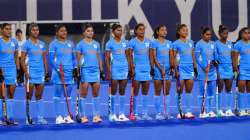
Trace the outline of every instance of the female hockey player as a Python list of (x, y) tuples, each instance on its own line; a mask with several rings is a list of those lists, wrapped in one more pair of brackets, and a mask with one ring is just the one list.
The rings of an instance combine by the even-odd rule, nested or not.
[[(111, 80), (111, 97), (110, 101), (111, 105), (111, 111), (109, 115), (109, 120), (112, 121), (126, 121), (130, 120), (125, 116), (125, 91), (127, 83), (128, 73), (128, 49), (127, 42), (126, 40), (122, 38), (123, 30), (121, 25), (119, 24), (114, 24), (112, 27), (112, 32), (113, 36), (106, 44), (105, 52), (107, 71), (108, 71), (107, 78), (109, 80)], [(117, 118), (115, 113), (116, 93), (119, 86), (119, 117)]]
[(83, 123), (87, 123), (88, 119), (86, 113), (86, 98), (88, 94), (88, 90), (89, 84), (92, 88), (92, 93), (93, 99), (92, 97), (93, 107), (93, 122), (96, 123), (102, 122), (102, 120), (100, 112), (100, 100), (99, 96), (100, 82), (100, 78), (104, 79), (105, 77), (104, 76), (100, 54), (100, 46), (98, 42), (94, 40), (94, 29), (92, 25), (91, 24), (87, 24), (83, 26), (83, 38), (77, 45), (77, 55), (78, 67), (80, 68), (81, 78), (81, 89), (80, 106), (82, 118), (81, 117), (81, 122)]
[[(35, 87), (36, 107), (36, 108), (38, 124), (47, 124), (47, 122), (44, 118), (44, 107), (42, 98), (44, 87), (44, 83), (45, 79), (49, 77), (48, 70), (48, 65), (47, 61), (46, 56), (47, 53), (45, 44), (43, 41), (39, 40), (39, 28), (37, 24), (33, 23), (29, 26), (29, 38), (24, 44), (22, 50), (21, 65), (25, 73), (25, 75), (27, 83), (26, 83), (29, 89), (26, 96), (26, 105), (30, 106), (30, 101), (32, 100), (33, 92), (33, 91)], [(27, 111), (26, 109), (27, 113), (29, 113), (28, 109)], [(26, 62), (25, 64), (26, 60), (27, 58), (27, 64)], [(29, 121), (31, 120), (27, 120), (27, 122)], [(29, 119), (31, 118), (26, 118)]]
[[(72, 123), (74, 122), (72, 118), (71, 119), (71, 114), (70, 110), (72, 102), (71, 95), (72, 88), (74, 83), (74, 77), (72, 76), (76, 76), (77, 70), (77, 66), (75, 50), (74, 44), (69, 40), (67, 38), (67, 29), (65, 25), (61, 24), (60, 24), (56, 26), (56, 39), (55, 39), (50, 43), (49, 48), (49, 56), (50, 62), (52, 66), (52, 80), (54, 84), (55, 88), (54, 95), (53, 99), (54, 99), (55, 112), (56, 116), (56, 124), (67, 123)], [(66, 108), (68, 108), (68, 112), (67, 113)], [(64, 98), (61, 97), (63, 96)]]
[[(171, 73), (173, 66), (173, 54), (172, 45), (171, 41), (167, 40), (166, 39), (167, 33), (167, 29), (165, 25), (161, 25), (157, 27), (156, 27), (154, 31), (154, 39), (152, 42), (151, 49), (151, 53), (154, 65), (155, 76), (154, 77), (154, 86), (155, 90), (154, 103), (156, 111), (156, 114), (155, 119), (158, 120), (162, 120), (166, 118), (164, 117), (169, 117), (168, 107), (170, 102), (170, 97), (169, 93), (171, 85)], [(161, 107), (161, 100), (160, 96), (161, 90), (166, 91), (162, 93), (165, 94), (163, 103), (164, 102), (166, 106), (165, 105), (164, 109), (167, 109), (162, 112)], [(165, 113), (167, 114), (162, 114)]]
[[(183, 103), (186, 107), (186, 108), (183, 112), (183, 116), (179, 113), (177, 117), (178, 118), (184, 117), (185, 118), (193, 118), (195, 117), (193, 113), (192, 112), (191, 104), (193, 101), (192, 91), (194, 82), (193, 80), (196, 75), (197, 71), (197, 67), (195, 58), (194, 53), (194, 46), (193, 41), (188, 39), (188, 29), (186, 25), (184, 24), (179, 24), (177, 28), (176, 34), (177, 40), (173, 44), (174, 53), (175, 59), (175, 68), (176, 78), (181, 80), (180, 81), (180, 87), (178, 92), (180, 92), (182, 99), (182, 100), (177, 102), (183, 102)], [(185, 86), (185, 94), (182, 93), (184, 88)], [(180, 106), (180, 104), (177, 105)]]

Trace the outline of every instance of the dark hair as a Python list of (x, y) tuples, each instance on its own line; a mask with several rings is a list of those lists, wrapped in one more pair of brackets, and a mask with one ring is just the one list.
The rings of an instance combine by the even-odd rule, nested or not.
[(164, 25), (161, 25), (157, 26), (154, 30), (153, 36), (156, 40), (159, 36), (159, 30), (163, 27), (167, 27)]
[(142, 23), (139, 23), (135, 26), (134, 31), (134, 35), (136, 35), (136, 31), (139, 27), (143, 26), (144, 27), (146, 26)]
[(89, 28), (93, 28), (93, 25), (89, 23), (87, 23), (83, 25), (82, 28), (82, 32), (84, 32)]
[(66, 25), (62, 24), (56, 24), (55, 27), (55, 32), (58, 32), (62, 27), (63, 29), (63, 27), (67, 29)]
[(23, 33), (21, 29), (18, 28), (15, 33), (16, 37), (20, 32), (22, 34)]
[(228, 28), (226, 26), (222, 25), (219, 26), (219, 32), (218, 30), (219, 34), (220, 34), (226, 30), (228, 30)]
[(32, 28), (37, 27), (39, 28), (38, 24), (34, 23), (31, 23), (28, 28), (28, 34), (30, 35)]
[(204, 35), (207, 31), (211, 31), (210, 27), (204, 26), (205, 27), (201, 27), (201, 34)]
[(117, 23), (113, 24), (111, 28), (112, 28), (112, 31), (114, 31), (118, 28), (122, 28), (123, 27), (119, 24), (115, 24)]
[(245, 30), (250, 30), (250, 28), (248, 27), (244, 27), (242, 28), (241, 28), (240, 32), (239, 30), (238, 39), (237, 38), (236, 42), (242, 39), (242, 37), (241, 37), (244, 31), (245, 33)]
[(11, 26), (11, 24), (7, 23), (3, 23), (1, 27), (3, 29), (7, 26)]
[(188, 26), (185, 24), (178, 24), (176, 30), (176, 38), (179, 39), (180, 37), (179, 31), (183, 28)]

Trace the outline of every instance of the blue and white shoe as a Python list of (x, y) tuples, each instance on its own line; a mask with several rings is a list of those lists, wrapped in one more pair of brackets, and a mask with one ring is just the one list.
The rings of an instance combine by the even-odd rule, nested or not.
[(157, 113), (155, 117), (156, 120), (164, 120), (165, 119), (164, 115), (160, 114), (162, 113)]
[(153, 120), (152, 117), (151, 117), (146, 113), (144, 114), (142, 114), (142, 120), (144, 120), (148, 121)]
[(47, 119), (46, 121), (43, 117), (39, 117), (41, 118), (38, 118), (37, 124), (41, 124), (44, 125), (48, 124)]
[(136, 121), (141, 121), (143, 119), (138, 115), (140, 114), (135, 114), (134, 116)]
[(115, 114), (110, 114), (109, 116), (109, 120), (110, 122), (114, 122), (119, 121), (119, 120)]

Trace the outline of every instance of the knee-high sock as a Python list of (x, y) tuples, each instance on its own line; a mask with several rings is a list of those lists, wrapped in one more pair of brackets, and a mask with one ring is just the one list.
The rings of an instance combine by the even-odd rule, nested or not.
[(166, 98), (166, 113), (169, 113), (170, 99), (170, 95), (167, 95)]
[(95, 115), (93, 116), (100, 115), (100, 104), (99, 97), (93, 97), (92, 102), (93, 100), (93, 115)]
[(250, 110), (250, 93), (247, 93), (247, 109)]
[(213, 111), (212, 106), (213, 108), (214, 102), (214, 97), (216, 90), (216, 81), (210, 81), (208, 84), (207, 89), (208, 87), (207, 94), (207, 110), (208, 112)]
[(115, 95), (111, 95), (111, 113), (114, 114), (115, 114), (115, 100), (116, 96)]
[(62, 110), (61, 101), (60, 97), (53, 97), (54, 103), (54, 108), (56, 117), (60, 115), (62, 115)]
[(86, 103), (86, 98), (80, 97), (80, 107), (79, 105), (80, 109), (80, 111), (79, 114), (80, 112), (82, 116), (86, 116), (86, 105), (85, 107)]
[(160, 100), (160, 96), (155, 95), (154, 97), (154, 101), (155, 109), (157, 114), (160, 113), (161, 113)]
[(148, 112), (148, 95), (142, 95), (142, 110), (143, 114), (147, 114)]
[[(66, 100), (66, 99), (65, 97), (63, 102), (64, 104), (64, 114), (65, 116), (69, 116), (70, 115), (69, 112), (69, 110), (72, 114), (72, 98), (70, 97), (68, 97), (68, 106)], [(69, 108), (69, 109), (68, 110), (68, 108)]]
[[(222, 101), (224, 96), (225, 96), (224, 92), (218, 93), (218, 101), (217, 102), (218, 102), (218, 110), (222, 110), (223, 102)], [(217, 100), (217, 99), (216, 100)]]
[(233, 103), (233, 97), (234, 97), (232, 93), (233, 92), (229, 92), (225, 94), (226, 107), (225, 105), (226, 109), (227, 110), (232, 109)]
[(138, 96), (133, 96), (133, 102), (134, 100), (133, 106), (134, 114), (137, 115), (138, 115)]
[(7, 99), (7, 110), (8, 118), (11, 119), (15, 119), (13, 118), (14, 116), (13, 110), (14, 108), (14, 99)]
[[(66, 97), (64, 98), (65, 102), (65, 108), (64, 111), (65, 109), (64, 113), (65, 111), (64, 115), (67, 116), (69, 115), (69, 111), (72, 113), (72, 101), (71, 94), (72, 88), (72, 84), (68, 84), (66, 88), (66, 93), (67, 91), (66, 95), (67, 93), (68, 102), (68, 106), (67, 107)], [(68, 112), (68, 107), (69, 105), (69, 110)]]
[(244, 110), (244, 99), (243, 101), (244, 97), (244, 93), (239, 92), (238, 95), (238, 103), (239, 111)]
[(192, 112), (191, 104), (192, 102), (193, 97), (191, 93), (186, 93), (185, 95), (184, 93), (184, 97), (186, 109), (185, 113), (186, 112)]
[(119, 110), (119, 114), (125, 114), (125, 96), (124, 95), (120, 95), (119, 98), (120, 105), (119, 108), (120, 106)]
[(61, 102), (61, 97), (63, 94), (63, 89), (62, 85), (58, 84), (56, 85), (55, 86), (55, 90), (53, 99), (54, 101), (54, 105), (55, 113), (56, 117), (60, 115), (62, 116), (64, 113), (64, 106)]
[(37, 100), (36, 103), (37, 114), (37, 118), (43, 118), (44, 116), (44, 104), (43, 99), (39, 99), (41, 100)]

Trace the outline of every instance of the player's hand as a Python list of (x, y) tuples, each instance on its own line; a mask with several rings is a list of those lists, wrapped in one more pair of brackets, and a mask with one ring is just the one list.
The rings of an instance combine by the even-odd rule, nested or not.
[(194, 67), (194, 76), (197, 77), (198, 76), (198, 72), (197, 67)]
[(212, 64), (216, 67), (218, 66), (219, 62), (215, 60), (212, 60), (211, 63)]
[(103, 80), (105, 80), (105, 75), (103, 71), (100, 71), (100, 78)]
[(50, 80), (50, 76), (48, 72), (45, 74), (45, 82), (49, 82)]

